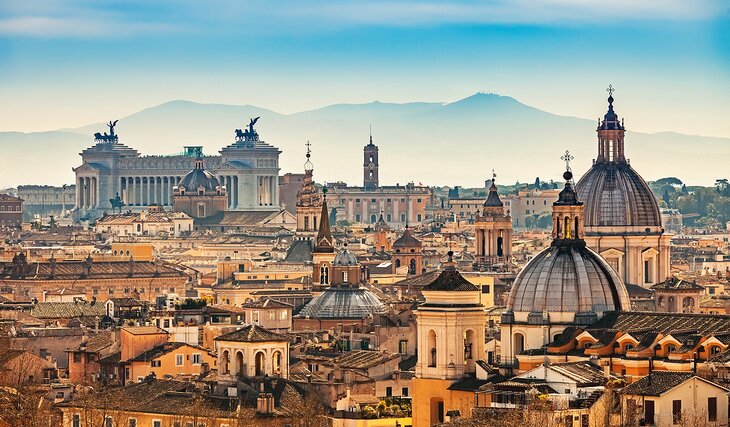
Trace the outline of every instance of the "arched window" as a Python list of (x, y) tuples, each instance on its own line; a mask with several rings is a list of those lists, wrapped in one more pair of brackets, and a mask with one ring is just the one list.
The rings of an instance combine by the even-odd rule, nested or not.
[(513, 346), (514, 354), (517, 355), (523, 352), (524, 350), (524, 335), (520, 333), (515, 333), (513, 337)]
[(262, 352), (257, 352), (255, 358), (255, 375), (257, 376), (261, 376), (265, 374), (265, 354)]
[(411, 259), (409, 265), (409, 274), (414, 275), (417, 273), (416, 270), (416, 261), (415, 259)]
[(472, 359), (472, 349), (474, 338), (474, 333), (471, 329), (464, 332), (464, 363), (466, 364), (468, 360)]
[(329, 274), (329, 271), (328, 266), (321, 266), (320, 271), (320, 284), (328, 284), (329, 282), (328, 278)]
[(576, 238), (578, 237), (579, 233), (579, 220), (577, 216), (574, 219), (574, 234)]
[(245, 374), (244, 370), (243, 353), (240, 351), (236, 353), (235, 362), (235, 366), (236, 374), (239, 375), (243, 375)]
[(429, 354), (430, 356), (428, 367), (437, 367), (437, 343), (436, 334), (434, 330), (430, 330), (428, 334), (428, 347), (430, 350)]
[(398, 269), (401, 265), (401, 263), (400, 259), (396, 259), (395, 262), (396, 269), (397, 267)]
[(710, 349), (710, 354), (713, 355), (719, 354), (721, 351), (721, 347), (719, 346), (711, 346)]
[(223, 374), (228, 374), (229, 372), (229, 352), (230, 351), (226, 350), (222, 352), (221, 363), (221, 369)]
[(563, 236), (567, 239), (570, 239), (571, 237), (570, 226), (570, 222), (568, 217), (567, 216), (564, 220), (564, 230), (565, 236)]
[(280, 374), (281, 372), (281, 360), (282, 362), (281, 352), (277, 351), (273, 352), (272, 361), (274, 374)]
[(503, 255), (503, 237), (501, 236), (500, 235), (497, 239), (497, 255), (498, 257), (502, 257)]

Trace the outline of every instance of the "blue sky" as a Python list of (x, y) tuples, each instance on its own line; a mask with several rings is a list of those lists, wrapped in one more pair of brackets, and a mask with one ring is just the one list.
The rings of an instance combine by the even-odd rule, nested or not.
[(335, 1), (315, 0), (109, 1), (105, 0), (25, 1), (6, 0), (0, 3), (0, 130), (37, 131), (79, 126), (121, 116), (174, 99), (233, 104), (252, 104), (287, 113), (342, 102), (454, 101), (479, 91), (510, 95), (527, 104), (558, 114), (595, 118), (605, 109), (605, 86), (613, 83), (621, 100), (621, 111), (631, 129), (652, 132), (665, 130), (730, 138), (730, 3), (725, 0), (615, 0), (607, 3), (584, 0), (547, 0), (429, 1), (407, 0)]

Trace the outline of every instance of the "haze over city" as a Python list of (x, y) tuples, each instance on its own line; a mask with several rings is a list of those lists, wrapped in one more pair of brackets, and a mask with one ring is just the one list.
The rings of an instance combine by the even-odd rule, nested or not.
[(0, 427), (727, 427), (730, 422), (730, 6), (726, 0), (279, 0), (65, 0), (5, 0), (0, 7)]

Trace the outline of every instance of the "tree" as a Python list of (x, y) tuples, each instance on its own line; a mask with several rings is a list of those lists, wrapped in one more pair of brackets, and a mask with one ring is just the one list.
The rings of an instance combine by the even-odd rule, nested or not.
[(313, 394), (309, 393), (304, 397), (292, 387), (287, 387), (282, 394), (281, 403), (281, 411), (290, 418), (291, 427), (325, 427), (329, 425), (327, 414), (324, 406)]

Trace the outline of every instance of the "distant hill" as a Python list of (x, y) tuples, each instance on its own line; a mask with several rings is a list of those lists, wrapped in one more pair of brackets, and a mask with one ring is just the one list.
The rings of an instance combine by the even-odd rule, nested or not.
[[(579, 177), (590, 165), (596, 150), (595, 121), (555, 115), (523, 104), (510, 97), (491, 94), (477, 94), (453, 103), (393, 103), (342, 104), (286, 115), (250, 105), (201, 104), (187, 101), (173, 101), (121, 118), (117, 127), (120, 140), (144, 154), (170, 154), (180, 152), (183, 145), (203, 145), (206, 152), (212, 153), (233, 142), (234, 130), (246, 126), (249, 117), (262, 116), (256, 127), (262, 138), (282, 150), (281, 172), (301, 172), (304, 161), (304, 142), (312, 141), (315, 177), (319, 182), (341, 180), (356, 184), (362, 180), (362, 146), (367, 143), (370, 124), (373, 129), (374, 141), (380, 148), (381, 182), (394, 184), (412, 180), (429, 185), (480, 186), (495, 168), (502, 182), (513, 183), (518, 179), (531, 183), (537, 175), (544, 179), (559, 179), (563, 167), (559, 157), (568, 148), (575, 156), (573, 168)], [(0, 186), (36, 183), (59, 184), (73, 182), (72, 168), (80, 163), (79, 152), (93, 143), (91, 134), (107, 129), (101, 122), (80, 128), (38, 133), (0, 132), (0, 144), (2, 148)], [(687, 183), (710, 185), (725, 174), (730, 156), (730, 139), (695, 136), (667, 132), (655, 134), (628, 132), (625, 152), (634, 166), (647, 180), (676, 175)], [(593, 116), (603, 115), (604, 111), (594, 111)], [(617, 102), (616, 109), (621, 114), (621, 106)]]

